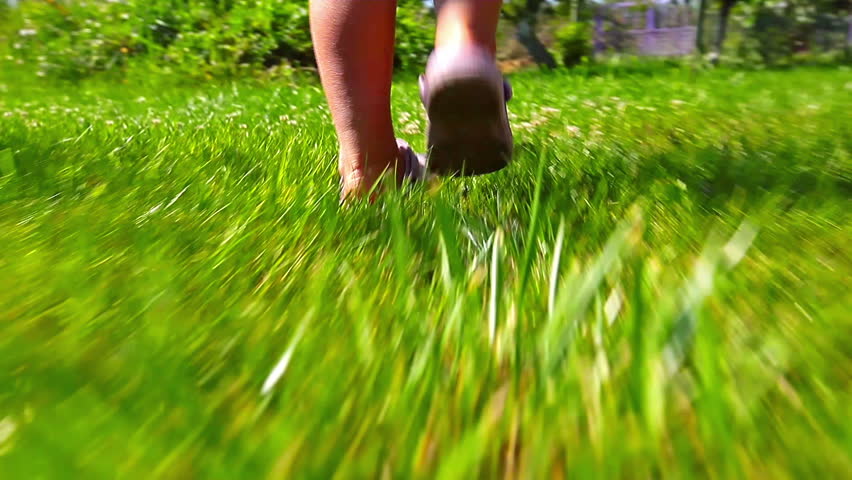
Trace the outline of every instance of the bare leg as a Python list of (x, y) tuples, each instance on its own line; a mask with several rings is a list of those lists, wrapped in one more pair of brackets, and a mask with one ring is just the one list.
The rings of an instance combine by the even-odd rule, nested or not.
[(320, 76), (332, 115), (340, 146), (340, 160), (339, 169), (343, 184), (343, 196), (366, 194), (386, 170), (396, 171), (398, 153), (391, 119), (390, 98), (393, 61), (396, 0), (310, 0), (311, 28)]
[(438, 0), (437, 4), (438, 18), (435, 44), (436, 48), (454, 48), (470, 46), (478, 46), (496, 54), (496, 33), (502, 0)]

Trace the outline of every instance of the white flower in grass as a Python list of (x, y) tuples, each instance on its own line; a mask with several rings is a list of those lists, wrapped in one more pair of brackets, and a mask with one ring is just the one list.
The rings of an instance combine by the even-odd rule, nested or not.
[(530, 131), (534, 130), (535, 126), (533, 123), (524, 121), (526, 122), (522, 122), (518, 123), (518, 127), (517, 128), (522, 131)]
[(24, 28), (26, 29), (20, 29), (18, 33), (20, 35), (18, 36), (26, 37), (33, 36), (37, 34), (38, 33), (36, 29), (28, 28)]
[(415, 122), (409, 122), (403, 126), (400, 130), (403, 133), (410, 135), (414, 135), (420, 133), (420, 126)]
[(13, 443), (12, 439), (18, 428), (18, 423), (11, 417), (8, 416), (0, 420), (0, 455), (3, 455), (11, 450)]
[(530, 120), (525, 123), (529, 123), (533, 128), (536, 128), (546, 124), (549, 120), (549, 118), (545, 116), (538, 112), (532, 114)]
[(575, 137), (579, 137), (582, 133), (580, 127), (574, 125), (570, 125), (566, 127), (566, 129), (571, 136)]
[(161, 124), (162, 122), (162, 120), (158, 118), (152, 118), (151, 121), (152, 124), (157, 125)]

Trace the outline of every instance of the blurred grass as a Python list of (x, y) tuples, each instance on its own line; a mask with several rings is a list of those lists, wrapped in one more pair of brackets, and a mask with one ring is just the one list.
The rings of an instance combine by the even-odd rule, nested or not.
[[(375, 205), (338, 206), (334, 138), (316, 83), (184, 87), (101, 83), (40, 85), (8, 71), (0, 75), (0, 471), (8, 478), (402, 478), (687, 477), (847, 478), (852, 473), (850, 420), (850, 207), (852, 72), (844, 68), (751, 73), (668, 71), (656, 75), (584, 76), (534, 73), (516, 74), (512, 116), (517, 138), (517, 161), (505, 172), (474, 179), (439, 181), (382, 197)], [(414, 81), (395, 86), (395, 113), (402, 136), (422, 149), (423, 122)]]

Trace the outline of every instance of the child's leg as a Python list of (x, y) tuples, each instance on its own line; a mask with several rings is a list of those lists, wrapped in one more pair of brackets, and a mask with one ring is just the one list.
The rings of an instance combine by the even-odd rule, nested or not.
[(440, 0), (436, 1), (438, 16), (435, 44), (436, 48), (449, 47), (463, 47), (473, 45), (484, 48), (494, 54), (496, 50), (496, 33), (502, 0)]
[(421, 92), (429, 121), (428, 129), (429, 167), (432, 173), (455, 175), (477, 175), (497, 171), (508, 165), (512, 158), (513, 140), (506, 107), (511, 91), (500, 72), (495, 59), (495, 38), (502, 0), (443, 0), (438, 3), (438, 20), (435, 51), (431, 55), (421, 82)]
[(310, 0), (311, 28), (319, 71), (340, 144), (340, 172), (343, 183), (343, 196), (367, 193), (383, 173), (389, 169), (395, 172), (399, 150), (396, 144), (391, 119), (390, 96), (393, 61), (396, 0)]

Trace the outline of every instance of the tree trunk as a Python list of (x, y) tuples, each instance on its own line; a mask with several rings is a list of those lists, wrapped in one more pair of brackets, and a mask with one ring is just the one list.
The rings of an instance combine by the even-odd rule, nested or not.
[(727, 34), (727, 28), (730, 15), (732, 8), (736, 2), (736, 0), (722, 0), (722, 4), (720, 9), (719, 18), (718, 29), (715, 41), (715, 54), (714, 63), (718, 63), (720, 57), (723, 51), (724, 42)]
[(572, 0), (571, 5), (570, 18), (571, 22), (575, 22), (579, 21), (581, 13), (584, 7), (584, 0)]
[(529, 18), (524, 18), (517, 22), (517, 37), (519, 41), (527, 50), (537, 65), (546, 67), (551, 69), (556, 67), (556, 62), (553, 56), (547, 49), (535, 33), (534, 24)]
[(706, 45), (704, 41), (704, 36), (706, 13), (708, 0), (699, 0), (698, 14), (696, 30), (696, 50), (703, 56), (706, 52)]

